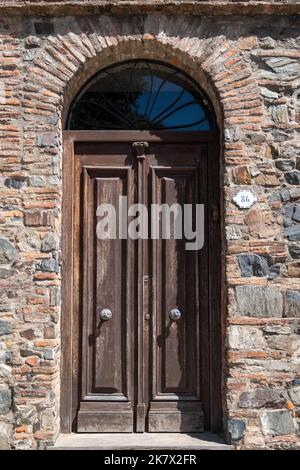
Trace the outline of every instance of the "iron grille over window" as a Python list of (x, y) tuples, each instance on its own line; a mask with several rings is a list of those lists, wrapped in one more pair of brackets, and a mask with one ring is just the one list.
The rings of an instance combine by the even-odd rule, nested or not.
[(183, 131), (207, 131), (216, 129), (214, 114), (206, 97), (194, 81), (175, 67), (152, 61), (137, 60), (117, 64), (102, 70), (93, 77), (80, 92), (71, 105), (67, 126), (70, 130), (160, 130)]

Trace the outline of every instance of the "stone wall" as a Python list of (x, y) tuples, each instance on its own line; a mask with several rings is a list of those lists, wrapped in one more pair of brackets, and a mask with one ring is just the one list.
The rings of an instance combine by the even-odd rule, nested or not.
[[(224, 428), (229, 439), (239, 447), (299, 447), (300, 393), (300, 159), (299, 155), (300, 109), (300, 18), (284, 16), (222, 17), (157, 16), (149, 14), (141, 16), (110, 16), (26, 18), (10, 17), (0, 19), (0, 229), (0, 447), (5, 448), (41, 448), (54, 442), (59, 430), (60, 364), (60, 296), (61, 262), (60, 247), (62, 183), (62, 117), (76, 90), (99, 68), (117, 61), (138, 57), (159, 59), (176, 65), (192, 75), (207, 92), (215, 106), (224, 139), (222, 186), (224, 199), (223, 235), (226, 295), (223, 314), (224, 334)], [(257, 196), (258, 202), (249, 209), (239, 209), (231, 200), (240, 188), (250, 188)]]

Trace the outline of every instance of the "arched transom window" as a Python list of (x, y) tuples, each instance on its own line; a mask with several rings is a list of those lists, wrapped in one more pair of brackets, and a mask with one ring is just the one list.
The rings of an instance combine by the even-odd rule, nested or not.
[(97, 73), (84, 87), (78, 94), (71, 105), (66, 129), (75, 130), (140, 130), (201, 131), (208, 131), (216, 129), (214, 114), (208, 99), (196, 83), (188, 76), (177, 68), (158, 62), (141, 60), (120, 63), (106, 68)]

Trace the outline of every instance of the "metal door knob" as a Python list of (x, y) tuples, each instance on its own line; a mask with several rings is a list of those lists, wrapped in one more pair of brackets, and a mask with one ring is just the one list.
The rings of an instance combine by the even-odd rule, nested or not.
[(110, 309), (106, 308), (105, 308), (100, 311), (100, 318), (102, 321), (106, 321), (111, 319), (112, 317), (112, 311)]
[(178, 308), (174, 308), (172, 309), (171, 309), (169, 313), (169, 318), (170, 316), (171, 320), (176, 321), (180, 319), (182, 315), (179, 309)]

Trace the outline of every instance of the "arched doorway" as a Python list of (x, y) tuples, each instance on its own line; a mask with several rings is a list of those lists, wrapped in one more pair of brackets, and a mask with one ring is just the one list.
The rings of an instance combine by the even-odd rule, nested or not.
[[(180, 432), (221, 431), (220, 269), (219, 184), (219, 135), (213, 110), (207, 97), (193, 80), (177, 68), (155, 61), (136, 60), (119, 63), (100, 71), (82, 89), (71, 104), (64, 137), (64, 202), (65, 240), (63, 280), (64, 284), (64, 304), (68, 310), (69, 335), (64, 346), (64, 386), (62, 398), (62, 426), (64, 431), (95, 432)], [(193, 214), (192, 232), (195, 228), (197, 208), (201, 206), (203, 245), (200, 249), (186, 249), (191, 239), (183, 228), (180, 236), (172, 236), (177, 220), (185, 221), (186, 204)], [(134, 214), (126, 210), (135, 204), (143, 205), (148, 211), (142, 220), (148, 231), (141, 236), (130, 236), (127, 229), (131, 216), (141, 214), (140, 206)], [(117, 225), (107, 238), (99, 236), (99, 220), (107, 214), (107, 204), (113, 205)], [(158, 213), (157, 231), (154, 237), (151, 210), (154, 205), (170, 209), (170, 236), (163, 231), (162, 210)], [(129, 218), (124, 227), (124, 212)], [(98, 209), (106, 204), (106, 213)]]

